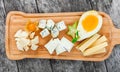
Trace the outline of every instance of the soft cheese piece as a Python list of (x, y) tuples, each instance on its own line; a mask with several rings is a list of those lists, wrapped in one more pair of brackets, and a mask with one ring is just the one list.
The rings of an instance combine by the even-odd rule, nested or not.
[(58, 22), (56, 25), (56, 27), (57, 27), (59, 31), (61, 31), (65, 29), (66, 29), (66, 25), (65, 25), (64, 21), (60, 21), (62, 22)]
[(69, 52), (70, 52), (74, 45), (73, 43), (66, 38), (64, 37), (62, 37), (61, 42), (65, 49)]
[(59, 30), (55, 27), (51, 30), (51, 34), (53, 38), (57, 37), (59, 34)]
[(86, 49), (92, 45), (100, 36), (99, 34), (96, 34), (93, 36), (84, 43), (79, 47), (79, 51), (80, 49), (82, 53), (83, 51), (84, 53), (85, 49)]
[(39, 45), (32, 44), (31, 47), (32, 50), (37, 50), (38, 46)]
[(21, 28), (20, 30), (18, 30), (14, 36), (15, 37), (20, 37), (22, 32)]
[(89, 48), (85, 51), (83, 53), (84, 56), (88, 56), (96, 52), (97, 51), (98, 51), (106, 47), (107, 45), (108, 47), (108, 43), (107, 42), (103, 42), (105, 43), (102, 43), (93, 47)]
[(26, 46), (24, 47), (23, 47), (25, 51), (28, 51), (30, 49), (28, 48), (30, 47)]
[(31, 40), (31, 44), (38, 44), (39, 42), (39, 37), (37, 36), (35, 36), (34, 39)]
[(56, 39), (53, 40), (52, 38), (45, 46), (49, 52), (51, 54), (52, 54), (58, 45), (58, 40)]
[(66, 51), (66, 50), (59, 39), (57, 39), (58, 43), (58, 46), (56, 48), (56, 54), (58, 55)]
[(20, 37), (23, 38), (21, 37), (27, 38), (29, 34), (28, 32), (20, 30), (18, 30), (15, 35), (14, 37)]
[(31, 39), (34, 38), (35, 34), (35, 32), (33, 32), (29, 35)]
[(49, 29), (45, 29), (41, 31), (40, 34), (42, 37), (43, 38), (44, 38), (50, 34), (51, 33), (47, 30)]
[(51, 30), (54, 26), (55, 24), (53, 20), (49, 19), (48, 18), (46, 26), (48, 30)]
[(46, 20), (40, 20), (39, 23), (38, 27), (44, 29), (46, 26)]

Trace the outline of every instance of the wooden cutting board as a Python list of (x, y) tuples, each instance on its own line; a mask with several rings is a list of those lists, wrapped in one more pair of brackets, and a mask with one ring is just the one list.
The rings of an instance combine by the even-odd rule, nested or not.
[[(99, 33), (102, 35), (104, 35), (108, 38), (108, 42), (109, 46), (105, 49), (107, 49), (107, 52), (102, 54), (94, 55), (86, 57), (81, 54), (80, 51), (78, 51), (75, 47), (81, 42), (77, 42), (74, 46), (70, 53), (69, 52), (65, 52), (59, 55), (56, 55), (55, 51), (51, 56), (48, 52), (44, 46), (44, 44), (45, 44), (52, 38), (51, 35), (43, 39), (42, 39), (40, 35), (39, 36), (40, 43), (38, 44), (40, 45), (38, 49), (35, 51), (30, 50), (26, 52), (19, 51), (16, 46), (16, 44), (15, 40), (14, 35), (19, 29), (23, 29), (24, 30), (25, 23), (29, 20), (34, 21), (39, 21), (41, 19), (51, 19), (55, 21), (56, 23), (62, 20), (64, 21), (66, 25), (72, 25), (76, 20), (77, 22), (83, 13), (84, 12), (74, 12), (52, 13), (37, 13), (33, 14), (29, 13), (25, 13), (17, 11), (12, 11), (8, 13), (6, 20), (6, 44), (5, 42), (6, 49), (6, 53), (8, 58), (12, 60), (18, 60), (26, 58), (36, 58), (53, 59), (57, 59), (72, 60), (76, 60), (93, 61), (102, 61), (109, 57), (115, 44), (119, 44), (120, 42), (120, 30), (115, 28), (113, 25), (111, 18), (105, 13), (103, 12), (99, 12), (99, 13), (103, 18), (103, 25)], [(59, 33), (59, 39), (64, 36), (65, 37), (70, 40), (72, 39), (71, 37), (66, 34), (68, 30), (68, 29), (65, 30)]]

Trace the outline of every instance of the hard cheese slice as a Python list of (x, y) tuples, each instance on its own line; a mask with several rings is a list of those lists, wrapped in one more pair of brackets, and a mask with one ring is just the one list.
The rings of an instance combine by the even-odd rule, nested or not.
[(73, 43), (64, 37), (62, 37), (61, 42), (65, 49), (66, 49), (69, 53), (74, 45)]
[(106, 47), (107, 45), (108, 47), (108, 43), (106, 42), (100, 44), (90, 48), (83, 52), (84, 57), (85, 56), (87, 56), (91, 55), (97, 51), (102, 49)]
[(93, 36), (88, 40), (79, 47), (79, 51), (80, 49), (82, 53), (83, 51), (84, 53), (85, 49), (86, 49), (94, 43), (100, 36), (99, 34), (96, 34)]

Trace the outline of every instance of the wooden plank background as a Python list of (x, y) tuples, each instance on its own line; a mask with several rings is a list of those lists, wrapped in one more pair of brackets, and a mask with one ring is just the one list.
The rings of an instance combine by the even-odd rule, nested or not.
[(48, 59), (50, 60), (44, 59), (27, 59), (16, 61), (12, 61), (8, 59), (7, 58), (5, 52), (5, 24), (6, 16), (9, 11), (14, 11), (12, 10), (18, 11), (22, 11), (28, 13), (43, 13), (60, 12), (72, 12), (85, 11), (95, 9), (93, 10), (103, 11), (109, 14), (111, 17), (113, 21), (115, 26), (118, 28), (120, 28), (120, 0), (0, 0), (0, 72), (120, 72), (120, 45), (116, 45), (110, 57), (106, 60), (102, 62), (94, 62), (76, 61), (58, 60), (54, 60)]

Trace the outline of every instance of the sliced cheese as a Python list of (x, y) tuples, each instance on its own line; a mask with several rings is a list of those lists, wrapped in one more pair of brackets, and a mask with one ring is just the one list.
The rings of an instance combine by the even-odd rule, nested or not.
[(73, 43), (66, 38), (64, 37), (62, 37), (61, 42), (65, 49), (69, 52), (70, 52), (74, 45)]
[(91, 47), (97, 45), (106, 41), (107, 41), (107, 38), (104, 36), (101, 37), (92, 44)]
[(58, 40), (58, 46), (56, 48), (56, 54), (58, 55), (66, 51), (66, 50), (59, 39)]
[(99, 34), (96, 34), (93, 36), (83, 44), (79, 47), (79, 51), (80, 49), (82, 53), (83, 51), (84, 53), (85, 49), (86, 49), (94, 43), (100, 36)]
[(106, 48), (103, 48), (93, 53), (92, 54), (92, 55), (95, 54), (105, 53), (106, 52)]
[(102, 49), (106, 47), (107, 45), (108, 47), (108, 43), (107, 42), (103, 42), (105, 43), (102, 43), (93, 47), (90, 48), (83, 52), (84, 57), (85, 56), (88, 56), (96, 52), (97, 51)]
[(58, 45), (58, 40), (56, 39), (52, 40), (50, 40), (45, 46), (50, 54), (52, 54), (57, 47)]

